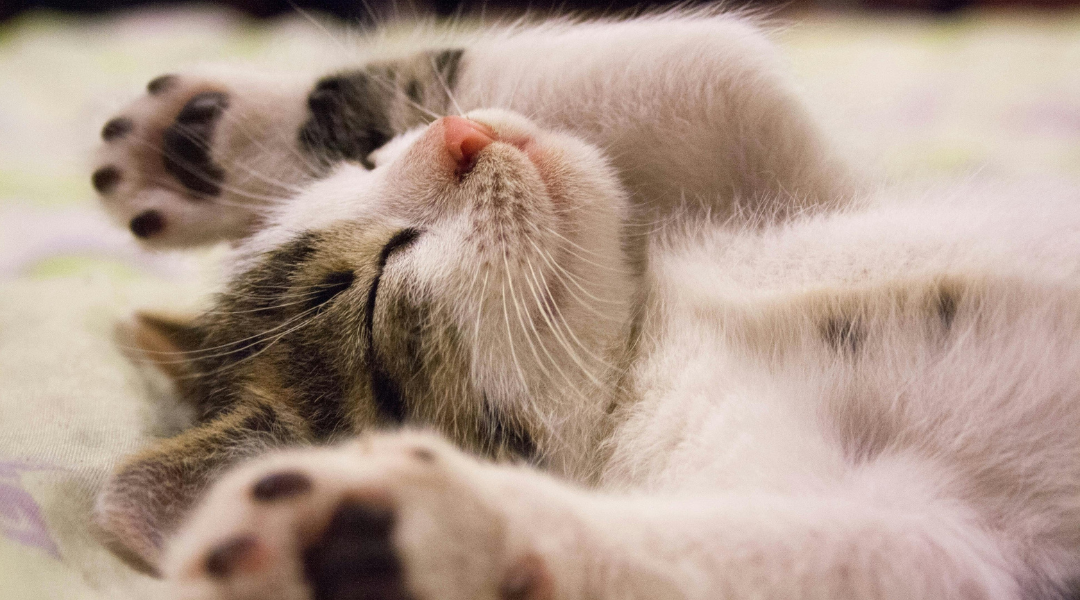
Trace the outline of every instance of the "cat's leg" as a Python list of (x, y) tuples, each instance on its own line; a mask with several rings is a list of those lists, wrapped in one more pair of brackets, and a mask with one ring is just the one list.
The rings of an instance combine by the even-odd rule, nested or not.
[(163, 543), (177, 528), (216, 475), (239, 460), (260, 454), (270, 449), (307, 442), (310, 436), (305, 423), (283, 407), (251, 402), (172, 438), (162, 440), (125, 460), (115, 471), (98, 497), (94, 518), (106, 545), (135, 568), (153, 573), (158, 571)]
[(243, 71), (210, 70), (160, 76), (149, 82), (146, 93), (103, 126), (92, 182), (108, 212), (144, 243), (154, 247), (185, 247), (244, 237), (259, 227), (268, 210), (315, 178), (325, 175), (336, 163), (349, 159), (370, 166), (367, 156), (393, 136), (444, 113), (448, 90), (455, 77), (461, 50), (423, 51), (406, 58), (363, 65), (322, 76), (267, 75)]
[(816, 493), (798, 497), (758, 493), (687, 497), (615, 497), (573, 488), (528, 468), (481, 464), (429, 436), (408, 435), (367, 437), (344, 448), (282, 453), (241, 469), (216, 487), (170, 547), (165, 568), (180, 598), (223, 598), (431, 600), (717, 599), (959, 599), (1020, 598), (1018, 588), (995, 544), (958, 507), (947, 502), (909, 506), (877, 504), (845, 494)]

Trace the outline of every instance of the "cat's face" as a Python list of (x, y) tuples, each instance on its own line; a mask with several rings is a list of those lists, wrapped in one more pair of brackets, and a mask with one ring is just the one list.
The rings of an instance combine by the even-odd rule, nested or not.
[(566, 443), (567, 427), (592, 427), (606, 407), (628, 338), (632, 294), (639, 285), (629, 273), (621, 245), (626, 200), (609, 165), (597, 150), (572, 137), (541, 130), (520, 116), (485, 110), (466, 118), (447, 117), (391, 143), (373, 156), (376, 168), (345, 167), (286, 205), (267, 227), (240, 247), (234, 277), (214, 308), (201, 318), (185, 391), (201, 405), (205, 419), (227, 412), (240, 402), (269, 402), (318, 439), (382, 424), (406, 422), (435, 426), (471, 449), (497, 454), (508, 452), (550, 462), (552, 449)]

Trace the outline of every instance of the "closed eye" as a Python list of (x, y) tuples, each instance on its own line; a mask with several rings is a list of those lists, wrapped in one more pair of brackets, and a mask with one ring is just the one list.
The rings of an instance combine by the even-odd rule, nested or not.
[(378, 273), (376, 280), (381, 276), (382, 271), (390, 255), (395, 251), (403, 248), (411, 244), (420, 234), (419, 230), (412, 228), (407, 228), (399, 231), (385, 244), (380, 253), (378, 264)]
[(417, 239), (420, 233), (417, 229), (402, 229), (392, 237), (381, 250), (378, 263), (378, 269), (369, 291), (366, 307), (365, 351), (370, 371), (373, 399), (379, 412), (392, 422), (399, 423), (404, 422), (406, 407), (398, 386), (386, 371), (375, 350), (374, 344), (373, 321), (378, 288), (384, 268), (390, 256), (397, 250), (405, 248)]
[(393, 252), (405, 248), (418, 238), (420, 231), (412, 228), (407, 228), (399, 231), (385, 244), (380, 253), (377, 266), (377, 272), (369, 290), (367, 301), (365, 318), (366, 320), (369, 343), (372, 333), (373, 317), (379, 284), (386, 264)]

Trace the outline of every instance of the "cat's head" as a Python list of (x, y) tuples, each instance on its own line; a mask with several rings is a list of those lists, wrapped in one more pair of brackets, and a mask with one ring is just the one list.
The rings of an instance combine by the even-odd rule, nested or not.
[(499, 111), (480, 111), (463, 117), (446, 117), (387, 145), (373, 156), (374, 170), (346, 166), (285, 205), (268, 226), (239, 247), (232, 279), (213, 307), (189, 326), (144, 319), (143, 339), (157, 339), (152, 348), (183, 348), (185, 355), (155, 352), (202, 414), (200, 427), (137, 459), (121, 469), (101, 501), (101, 515), (107, 528), (164, 531), (175, 525), (166, 507), (137, 506), (141, 486), (175, 490), (173, 498), (190, 498), (220, 465), (272, 443), (324, 440), (369, 428), (407, 423), (438, 429), (466, 448), (492, 455), (516, 455), (580, 477), (612, 403), (630, 338), (633, 298), (639, 286), (625, 257), (623, 233), (627, 200), (610, 165), (598, 150), (571, 136), (540, 129), (521, 116)]

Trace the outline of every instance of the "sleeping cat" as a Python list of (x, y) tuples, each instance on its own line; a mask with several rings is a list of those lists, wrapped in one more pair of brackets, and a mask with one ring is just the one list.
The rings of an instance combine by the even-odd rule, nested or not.
[[(153, 81), (149, 95), (107, 126), (97, 184), (106, 202), (146, 243), (177, 246), (228, 238), (237, 242), (232, 279), (211, 310), (190, 324), (145, 315), (131, 335), (199, 410), (198, 426), (135, 457), (119, 469), (99, 502), (99, 520), (126, 552), (163, 571), (181, 598), (1061, 598), (1080, 569), (1080, 454), (1078, 265), (1080, 206), (1044, 193), (1036, 211), (1016, 193), (968, 190), (933, 199), (861, 193), (810, 124), (754, 27), (727, 15), (686, 14), (489, 32), (454, 50), (434, 50), (320, 80), (304, 98), (294, 87), (178, 76)], [(343, 445), (273, 452), (227, 475), (187, 514), (208, 482), (233, 462), (278, 446), (334, 441), (368, 431)], [(422, 124), (425, 114), (457, 110), (466, 111)]]

